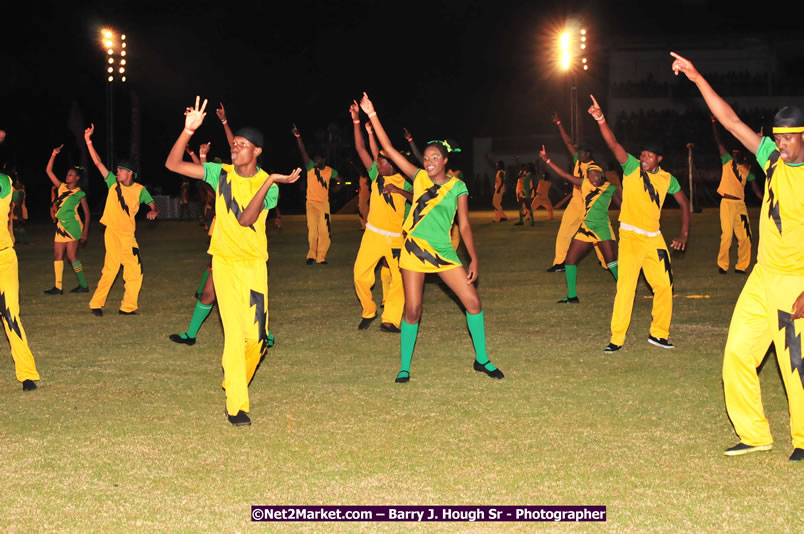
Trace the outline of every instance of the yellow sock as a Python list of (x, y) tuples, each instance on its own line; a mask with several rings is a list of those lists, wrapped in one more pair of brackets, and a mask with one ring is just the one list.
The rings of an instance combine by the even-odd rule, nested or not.
[(58, 289), (62, 289), (63, 267), (63, 260), (54, 260), (55, 287)]

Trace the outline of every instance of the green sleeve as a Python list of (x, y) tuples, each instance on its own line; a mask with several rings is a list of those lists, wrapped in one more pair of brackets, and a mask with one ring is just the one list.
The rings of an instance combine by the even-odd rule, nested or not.
[(459, 183), (455, 186), (456, 190), (456, 199), (464, 195), (468, 195), (468, 190), (464, 182), (463, 181), (459, 181)]
[(305, 170), (308, 171), (312, 170), (314, 167), (314, 162), (311, 160), (307, 160), (309, 161), (305, 162)]
[(5, 198), (12, 192), (11, 181), (9, 176), (0, 172), (0, 198)]
[(770, 137), (763, 137), (760, 143), (759, 148), (756, 153), (756, 159), (762, 169), (765, 169), (765, 167), (771, 154), (778, 148), (775, 143)]
[(140, 193), (139, 201), (143, 204), (149, 204), (154, 202), (153, 198), (152, 197), (145, 187), (143, 187)]
[(464, 180), (464, 176), (462, 172), (463, 171), (459, 171), (455, 176), (463, 181)]
[(208, 162), (203, 164), (205, 171), (203, 180), (211, 186), (213, 190), (217, 192), (219, 179), (222, 167), (221, 164), (210, 162)]
[(104, 179), (108, 188), (111, 189), (117, 181), (117, 176), (110, 171), (109, 171), (107, 175)]
[(407, 192), (408, 191), (413, 191), (413, 185), (410, 181), (406, 180), (404, 180), (403, 183), (403, 190)]
[(370, 179), (373, 183), (379, 175), (378, 170), (378, 165), (376, 161), (375, 161), (370, 168), (369, 167), (367, 171)]
[(339, 177), (339, 174), (337, 170), (333, 168), (331, 170), (331, 176), (332, 178), (337, 177)]
[(671, 174), (670, 180), (670, 184), (667, 192), (670, 194), (674, 194), (679, 192), (680, 190), (681, 192), (681, 187), (677, 179), (672, 175)]
[(638, 169), (640, 165), (640, 162), (633, 155), (629, 154), (628, 155), (627, 161), (621, 165), (623, 169), (624, 175), (627, 175), (632, 173)]
[(12, 194), (12, 202), (16, 202), (20, 201), (23, 196), (23, 192), (19, 190), (14, 190)]
[(269, 210), (274, 208), (278, 205), (279, 189), (278, 185), (274, 183), (270, 186), (265, 198), (263, 211)]
[(578, 161), (579, 160), (577, 150), (575, 153), (574, 151), (572, 158), (573, 156), (573, 164), (577, 163)]
[(723, 154), (720, 156), (722, 165), (723, 164), (726, 164), (732, 160), (733, 159), (731, 155), (727, 153), (728, 154)]
[(747, 179), (747, 182), (750, 182), (755, 181), (756, 177), (754, 173), (753, 172), (749, 172)]
[(76, 201), (80, 201), (82, 199), (86, 198), (86, 193), (82, 190), (75, 194), (75, 197)]

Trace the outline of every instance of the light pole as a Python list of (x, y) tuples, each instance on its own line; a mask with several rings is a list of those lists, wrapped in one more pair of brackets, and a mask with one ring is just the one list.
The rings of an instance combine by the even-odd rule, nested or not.
[(578, 74), (580, 70), (587, 71), (589, 67), (587, 57), (587, 30), (581, 26), (577, 20), (569, 20), (559, 35), (559, 64), (561, 69), (570, 75), (570, 135), (572, 143), (577, 144), (580, 130), (580, 115), (578, 111), (578, 98), (577, 94)]
[(127, 79), (127, 43), (125, 34), (118, 35), (112, 29), (104, 28), (101, 32), (101, 40), (105, 53), (105, 72), (107, 85), (106, 90), (107, 142), (107, 156), (106, 160), (108, 165), (114, 165), (114, 82), (126, 83)]

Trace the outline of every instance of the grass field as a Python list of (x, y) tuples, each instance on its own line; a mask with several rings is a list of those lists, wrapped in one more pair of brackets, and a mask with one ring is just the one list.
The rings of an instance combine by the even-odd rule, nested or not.
[[(207, 263), (205, 234), (195, 222), (139, 222), (138, 237), (146, 273), (137, 316), (118, 316), (122, 279), (113, 288), (102, 319), (88, 313), (89, 295), (45, 296), (41, 291), (52, 286), (52, 225), (28, 226), (34, 245), (18, 245), (22, 316), (42, 379), (36, 392), (22, 393), (9, 356), (0, 383), (0, 441), (5, 462), (0, 494), (0, 528), (3, 532), (240, 531), (531, 531), (794, 532), (802, 527), (802, 466), (788, 461), (791, 449), (786, 399), (774, 355), (767, 358), (760, 375), (766, 414), (777, 442), (774, 451), (727, 459), (721, 452), (738, 441), (725, 413), (720, 373), (730, 314), (745, 279), (739, 275), (718, 276), (715, 261), (720, 228), (716, 209), (693, 215), (689, 252), (673, 258), (676, 293), (671, 338), (678, 348), (670, 352), (647, 344), (651, 300), (646, 285), (640, 284), (626, 346), (616, 355), (603, 355), (616, 285), (590, 256), (579, 265), (579, 306), (556, 306), (565, 293), (563, 274), (544, 272), (551, 264), (558, 221), (546, 221), (540, 211), (535, 228), (491, 223), (491, 212), (472, 213), (480, 264), (479, 290), (485, 311), (489, 354), (507, 377), (498, 382), (472, 370), (473, 351), (462, 312), (436, 282), (426, 284), (423, 316), (409, 385), (393, 384), (399, 364), (399, 337), (380, 332), (377, 320), (369, 331), (357, 331), (360, 309), (352, 287), (352, 266), (361, 235), (356, 216), (335, 216), (329, 266), (305, 266), (306, 232), (303, 216), (286, 216), (283, 230), (270, 229), (270, 327), (278, 339), (250, 386), (252, 427), (234, 429), (225, 421), (221, 379), (222, 327), (214, 310), (192, 347), (173, 345), (166, 336), (186, 329), (195, 302), (191, 296)], [(293, 523), (251, 524), (252, 504), (563, 505), (606, 505), (607, 523), (552, 526), (541, 523)], [(102, 230), (97, 224), (81, 256), (92, 290), (103, 261)], [(662, 221), (668, 242), (679, 228), (678, 211), (669, 210)], [(68, 266), (64, 277), (66, 290), (76, 285)]]

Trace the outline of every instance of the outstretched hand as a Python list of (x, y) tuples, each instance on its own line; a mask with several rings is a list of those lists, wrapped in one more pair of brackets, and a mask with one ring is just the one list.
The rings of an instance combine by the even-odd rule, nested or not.
[(366, 122), (365, 124), (365, 128), (368, 134), (371, 135), (374, 133), (373, 127), (370, 122)]
[(590, 94), (590, 97), (592, 101), (592, 105), (587, 110), (590, 115), (596, 120), (600, 120), (603, 116), (603, 112), (599, 105), (594, 96)]
[(350, 114), (353, 121), (359, 119), (359, 114), (360, 108), (355, 99), (351, 105), (350, 103), (349, 110)]
[(691, 62), (685, 58), (674, 52), (670, 52), (670, 55), (675, 58), (672, 65), (672, 69), (675, 75), (678, 75), (679, 71), (684, 73), (690, 81), (697, 82), (700, 77), (699, 73)]
[(91, 137), (94, 132), (94, 123), (91, 123), (90, 127), (85, 129), (84, 134), (85, 141), (90, 141)]
[(194, 131), (201, 126), (206, 115), (205, 111), (208, 101), (206, 98), (201, 105), (200, 103), (200, 96), (196, 96), (195, 106), (191, 108), (188, 108), (185, 114), (185, 128)]
[(292, 130), (291, 130), (293, 135), (298, 138), (300, 137), (300, 132), (294, 122), (292, 125)]
[(407, 141), (408, 139), (409, 143), (413, 138), (412, 134), (410, 133), (408, 129), (403, 127), (403, 135)]
[(224, 107), (222, 103), (223, 102), (219, 102), (219, 107), (220, 108), (216, 109), (216, 114), (220, 121), (226, 121), (226, 115)]
[(201, 144), (199, 147), (199, 156), (202, 157), (206, 157), (210, 149), (211, 143), (212, 142), (206, 142), (208, 143)]
[(63, 144), (53, 149), (52, 152), (53, 155), (59, 154), (62, 149), (64, 145)]
[(555, 124), (557, 125), (561, 123), (559, 115), (557, 112), (552, 112), (551, 121)]
[(361, 109), (368, 115), (375, 112), (374, 106), (372, 102), (369, 98), (366, 92), (364, 92), (360, 104)]
[(539, 154), (540, 158), (546, 161), (548, 158), (546, 150), (544, 145), (542, 145), (541, 149), (539, 152)]
[(294, 169), (290, 175), (275, 174), (271, 174), (270, 176), (274, 183), (293, 183), (298, 180), (301, 174), (302, 169), (298, 167)]

